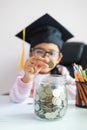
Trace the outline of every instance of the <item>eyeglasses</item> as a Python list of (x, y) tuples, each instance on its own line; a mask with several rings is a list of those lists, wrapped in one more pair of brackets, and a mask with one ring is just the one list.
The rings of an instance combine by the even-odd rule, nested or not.
[(58, 57), (60, 54), (60, 52), (52, 51), (46, 51), (40, 48), (31, 48), (31, 51), (35, 54), (33, 55), (38, 55), (42, 57), (45, 57), (47, 53), (50, 57), (54, 58), (56, 55)]

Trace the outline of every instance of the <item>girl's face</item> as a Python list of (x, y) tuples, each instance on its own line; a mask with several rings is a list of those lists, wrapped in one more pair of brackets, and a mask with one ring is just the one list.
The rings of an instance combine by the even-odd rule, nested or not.
[(45, 59), (46, 62), (44, 62), (48, 64), (51, 60), (53, 62), (54, 66), (52, 68), (48, 67), (46, 67), (42, 69), (41, 69), (40, 73), (45, 74), (45, 73), (49, 73), (53, 68), (55, 68), (56, 65), (60, 62), (62, 58), (62, 54), (61, 54), (59, 49), (57, 45), (52, 43), (41, 43), (39, 44), (35, 46), (33, 46), (35, 47), (31, 49), (32, 51), (31, 50), (30, 56), (38, 56)]

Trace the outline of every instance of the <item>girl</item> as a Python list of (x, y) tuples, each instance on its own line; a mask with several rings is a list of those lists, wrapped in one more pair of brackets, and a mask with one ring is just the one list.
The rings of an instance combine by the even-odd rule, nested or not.
[(23, 65), (23, 70), (18, 76), (10, 92), (10, 99), (14, 102), (22, 102), (26, 100), (29, 96), (33, 96), (34, 88), (35, 88), (35, 84), (34, 78), (40, 76), (44, 76), (52, 74), (58, 74), (65, 75), (66, 77), (67, 82), (67, 86), (69, 94), (72, 98), (75, 98), (75, 81), (69, 74), (68, 70), (63, 66), (59, 65), (60, 62), (63, 56), (61, 52), (62, 47), (65, 41), (73, 37), (73, 35), (48, 14), (46, 14), (40, 18), (26, 28), (26, 33), (22, 33), (24, 32), (22, 31), (15, 36), (19, 37), (26, 41), (31, 45), (29, 58), (26, 61), (24, 67)]

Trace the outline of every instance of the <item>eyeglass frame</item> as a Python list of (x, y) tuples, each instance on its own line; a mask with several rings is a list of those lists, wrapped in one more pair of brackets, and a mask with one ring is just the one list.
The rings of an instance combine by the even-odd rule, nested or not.
[[(53, 51), (50, 52), (45, 50), (41, 48), (31, 48), (30, 51), (35, 52), (35, 50), (38, 50), (36, 49), (41, 50), (45, 53), (44, 54), (43, 56), (40, 55), (42, 57), (45, 57), (46, 55), (47, 54), (53, 58), (57, 55), (55, 54), (60, 54), (58, 56), (63, 53), (59, 52)], [(54, 53), (52, 57), (51, 53)], [(38, 54), (36, 54), (38, 55), (40, 54)]]

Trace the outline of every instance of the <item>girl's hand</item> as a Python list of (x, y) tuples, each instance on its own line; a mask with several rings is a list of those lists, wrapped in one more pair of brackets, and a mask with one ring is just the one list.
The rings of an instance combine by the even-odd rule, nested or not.
[(24, 78), (23, 76), (22, 81), (26, 83), (31, 81), (40, 71), (42, 68), (49, 67), (48, 63), (47, 62), (44, 58), (38, 57), (30, 57), (25, 63), (24, 69), (25, 73)]

